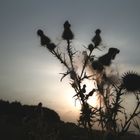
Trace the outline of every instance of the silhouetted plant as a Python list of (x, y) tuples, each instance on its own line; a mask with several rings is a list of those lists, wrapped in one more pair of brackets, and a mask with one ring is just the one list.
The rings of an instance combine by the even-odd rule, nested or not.
[[(140, 75), (134, 72), (129, 72), (125, 73), (122, 77), (119, 76), (118, 71), (111, 68), (112, 60), (114, 60), (116, 56), (120, 51), (119, 49), (115, 48), (109, 48), (107, 53), (97, 58), (95, 54), (95, 49), (101, 50), (100, 48), (102, 41), (100, 28), (95, 31), (95, 36), (91, 39), (92, 43), (89, 44), (82, 54), (83, 60), (81, 60), (82, 64), (82, 67), (79, 67), (76, 63), (75, 59), (78, 54), (77, 53), (72, 46), (72, 40), (74, 39), (74, 35), (71, 29), (71, 25), (68, 20), (64, 24), (64, 30), (62, 34), (62, 38), (67, 44), (65, 53), (62, 53), (57, 44), (53, 43), (52, 44), (51, 39), (48, 38), (40, 28), (37, 33), (40, 37), (41, 45), (47, 48), (66, 68), (66, 72), (62, 73), (61, 82), (68, 74), (70, 79), (70, 84), (76, 93), (73, 97), (75, 101), (79, 101), (81, 105), (81, 111), (79, 119), (78, 124), (86, 128), (92, 129), (95, 123), (98, 123), (100, 127), (104, 130), (108, 131), (112, 135), (116, 135), (120, 136), (127, 132), (128, 132), (130, 126), (133, 119), (140, 116), (139, 106), (140, 108), (140, 96), (139, 98), (140, 88), (139, 84), (140, 82)], [(122, 105), (123, 100), (124, 102), (123, 96), (130, 91), (136, 98), (136, 106), (131, 114), (126, 114), (126, 109)], [(94, 93), (96, 93), (98, 97), (99, 102), (97, 107), (91, 106), (88, 102), (89, 98), (93, 96)], [(86, 79), (94, 81), (93, 87), (91, 91), (86, 91), (87, 84), (82, 84)], [(119, 117), (120, 113), (124, 117), (124, 121)], [(139, 130), (139, 124), (135, 122), (134, 124)], [(90, 73), (89, 71), (90, 68)]]
[(124, 74), (122, 78), (122, 87), (125, 89), (129, 92), (135, 92), (140, 91), (140, 84), (139, 86), (140, 80), (140, 75), (139, 75), (135, 72), (128, 72)]

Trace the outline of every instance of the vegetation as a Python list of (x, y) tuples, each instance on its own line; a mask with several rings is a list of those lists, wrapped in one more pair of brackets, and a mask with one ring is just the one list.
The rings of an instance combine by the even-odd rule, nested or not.
[[(62, 65), (66, 68), (66, 72), (62, 73), (61, 81), (67, 76), (69, 76), (71, 86), (74, 90), (76, 94), (72, 97), (76, 100), (74, 101), (79, 101), (81, 105), (81, 111), (80, 116), (78, 121), (78, 125), (84, 128), (89, 131), (89, 137), (95, 123), (98, 123), (99, 127), (109, 135), (103, 136), (107, 139), (113, 139), (116, 137), (120, 138), (129, 131), (130, 126), (134, 124), (134, 125), (139, 131), (140, 125), (138, 121), (137, 121), (140, 117), (140, 85), (139, 87), (140, 79), (140, 75), (135, 72), (130, 71), (125, 73), (120, 77), (118, 70), (113, 67), (112, 62), (115, 59), (116, 55), (120, 53), (120, 50), (116, 48), (109, 48), (107, 53), (101, 56), (96, 57), (95, 50), (104, 51), (104, 47), (102, 44), (101, 32), (100, 28), (95, 31), (95, 36), (91, 40), (91, 41), (83, 51), (80, 57), (78, 58), (80, 51), (76, 51), (72, 44), (74, 39), (74, 35), (71, 29), (71, 25), (68, 20), (64, 24), (64, 30), (62, 34), (62, 39), (67, 43), (57, 45), (51, 41), (49, 37), (45, 35), (43, 31), (40, 28), (37, 32), (37, 34), (40, 38), (40, 42), (43, 47), (47, 48), (50, 53), (59, 60)], [(131, 94), (135, 97), (136, 101), (136, 106), (131, 114), (126, 114), (126, 108), (121, 104), (125, 101), (124, 95)], [(98, 98), (98, 102), (99, 102), (98, 106), (91, 106), (88, 101), (95, 93)], [(93, 87), (91, 91), (87, 91), (86, 88), (89, 85), (84, 83), (85, 80), (91, 80), (94, 82)], [(63, 53), (60, 47), (65, 46), (65, 50)], [(82, 64), (77, 63), (77, 59), (80, 59)]]
[[(91, 136), (93, 138), (91, 139), (102, 140), (103, 134), (105, 134), (101, 132), (96, 130), (90, 132), (90, 136), (88, 131), (87, 129), (81, 128), (74, 124), (69, 122), (65, 123), (61, 121), (59, 115), (54, 111), (50, 109), (42, 107), (40, 109), (40, 105), (36, 106), (22, 105), (18, 102), (14, 102), (10, 103), (7, 101), (0, 100), (0, 136), (1, 140), (7, 140), (11, 139), (18, 140), (89, 140)], [(126, 134), (122, 139), (131, 140), (133, 139), (138, 140), (140, 136), (130, 134)], [(39, 110), (41, 109), (42, 111)]]

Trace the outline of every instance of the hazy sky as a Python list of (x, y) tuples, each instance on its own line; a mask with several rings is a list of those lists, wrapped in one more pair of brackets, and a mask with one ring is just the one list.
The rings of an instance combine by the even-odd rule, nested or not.
[(139, 16), (140, 12), (140, 0), (0, 0), (0, 98), (3, 99), (13, 101), (15, 100), (20, 101), (24, 104), (37, 104), (41, 101), (44, 105), (59, 111), (63, 118), (75, 116), (73, 114), (75, 108), (73, 99), (71, 98), (73, 95), (71, 87), (68, 85), (66, 80), (63, 82), (59, 82), (60, 77), (59, 73), (63, 71), (64, 67), (52, 56), (49, 53), (45, 48), (40, 48), (39, 39), (36, 34), (37, 29), (42, 28), (54, 42), (61, 42), (61, 34), (63, 30), (63, 24), (65, 20), (69, 20), (72, 26), (72, 29), (75, 35), (75, 41), (79, 44), (75, 49), (81, 49), (82, 45), (86, 45), (90, 43), (91, 39), (94, 35), (94, 31), (99, 27), (102, 31), (103, 44), (109, 47), (116, 47), (120, 49), (120, 53), (115, 61), (121, 72), (127, 70), (134, 70), (140, 73), (140, 27), (140, 20)]

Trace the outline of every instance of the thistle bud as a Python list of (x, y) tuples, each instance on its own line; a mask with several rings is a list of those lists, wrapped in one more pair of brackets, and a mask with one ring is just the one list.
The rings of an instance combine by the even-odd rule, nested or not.
[(48, 45), (51, 41), (44, 33), (40, 28), (37, 32), (37, 35), (40, 36), (40, 42), (42, 46), (44, 46)]
[(74, 36), (70, 28), (71, 26), (69, 22), (67, 20), (64, 24), (64, 30), (62, 36), (63, 39), (66, 40), (71, 40), (75, 37)]
[(100, 35), (101, 31), (102, 30), (98, 29), (95, 31), (95, 36), (93, 37), (92, 42), (94, 43), (95, 47), (99, 46), (100, 45), (102, 40)]
[(92, 52), (94, 48), (93, 44), (89, 44), (88, 47), (89, 51)]

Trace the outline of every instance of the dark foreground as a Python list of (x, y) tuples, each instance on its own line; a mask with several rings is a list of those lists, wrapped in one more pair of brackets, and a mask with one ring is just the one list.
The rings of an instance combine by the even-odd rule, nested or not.
[[(54, 111), (50, 109), (41, 107), (40, 105), (36, 106), (32, 106), (22, 105), (18, 102), (11, 103), (0, 100), (0, 140), (105, 140), (105, 136), (107, 135), (106, 131), (105, 133), (100, 131), (94, 130), (90, 132), (86, 129), (84, 129), (79, 127), (73, 123), (66, 123), (61, 120), (60, 119), (59, 115)], [(127, 133), (126, 135), (120, 138), (113, 138), (107, 140), (140, 140), (140, 136)]]

